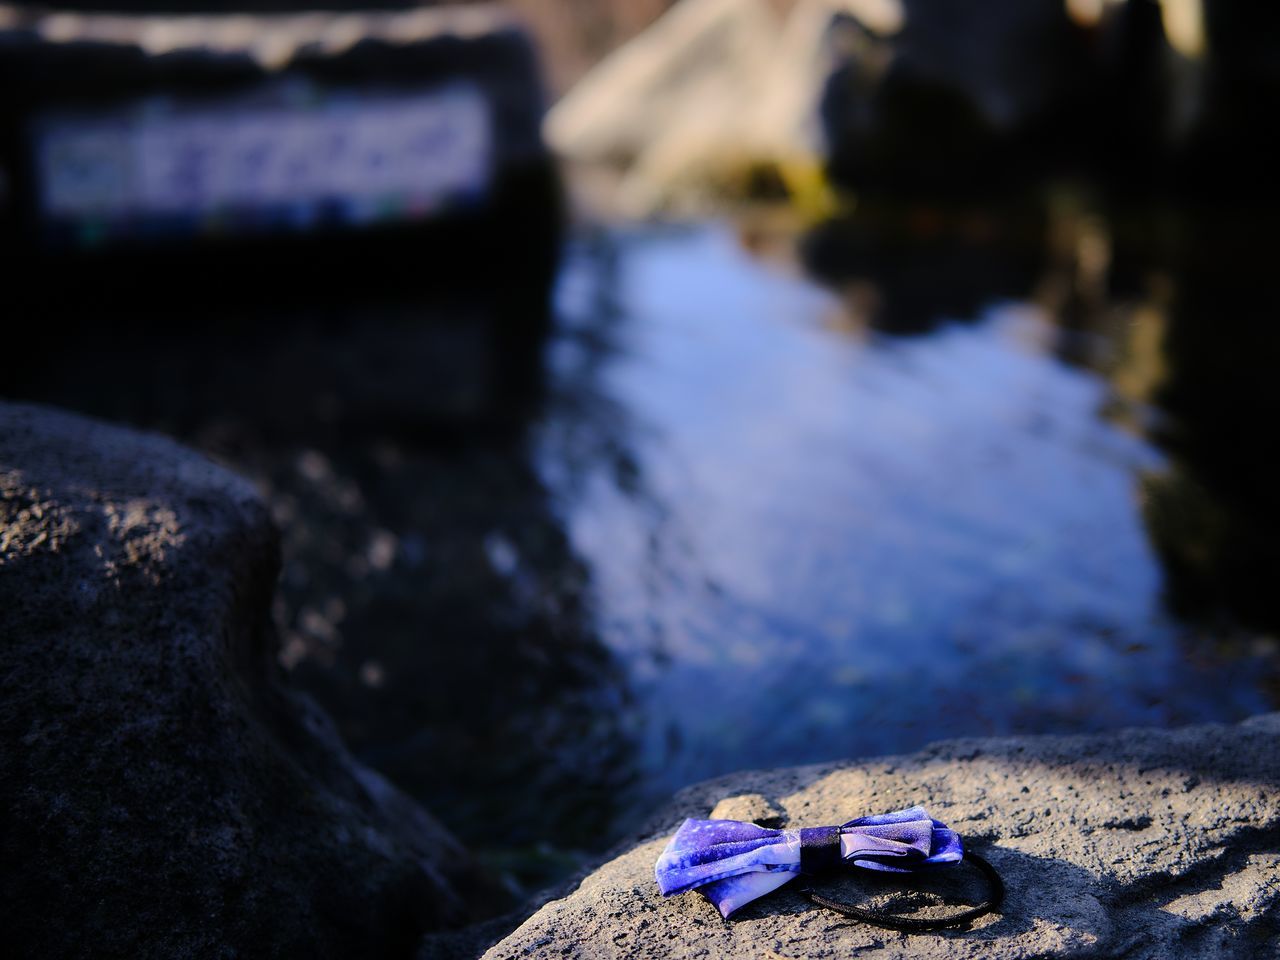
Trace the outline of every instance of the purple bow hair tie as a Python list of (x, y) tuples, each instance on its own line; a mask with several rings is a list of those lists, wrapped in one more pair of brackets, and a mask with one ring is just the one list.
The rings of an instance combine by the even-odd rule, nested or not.
[(918, 806), (906, 810), (852, 820), (840, 826), (781, 831), (733, 820), (686, 820), (659, 857), (654, 872), (661, 894), (669, 896), (696, 889), (710, 900), (725, 918), (747, 903), (778, 888), (800, 874), (822, 873), (846, 863), (871, 870), (907, 873), (931, 866), (961, 862), (965, 854), (959, 836)]

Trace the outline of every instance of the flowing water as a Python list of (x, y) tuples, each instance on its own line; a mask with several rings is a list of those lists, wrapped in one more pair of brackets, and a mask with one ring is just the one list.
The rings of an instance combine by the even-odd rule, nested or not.
[[(1175, 466), (1131, 424), (1158, 413), (1094, 370), (1064, 360), (1064, 336), (1049, 311), (1028, 301), (987, 301), (972, 316), (938, 317), (931, 331), (905, 336), (878, 331), (796, 270), (747, 253), (732, 228), (712, 226), (619, 234), (571, 256), (560, 290), (562, 329), (552, 350), (554, 388), (573, 400), (541, 427), (536, 459), (575, 552), (590, 570), (599, 639), (621, 666), (630, 697), (639, 801), (724, 771), (907, 750), (939, 737), (1094, 729), (1240, 718), (1276, 702), (1264, 684), (1276, 649), (1268, 638), (1215, 642), (1169, 612), (1165, 575), (1147, 524), (1151, 501)], [(1161, 317), (1137, 309), (1115, 337), (1132, 342)], [(1138, 356), (1111, 364), (1116, 382), (1145, 362)], [(1122, 341), (1110, 355), (1134, 351)]]

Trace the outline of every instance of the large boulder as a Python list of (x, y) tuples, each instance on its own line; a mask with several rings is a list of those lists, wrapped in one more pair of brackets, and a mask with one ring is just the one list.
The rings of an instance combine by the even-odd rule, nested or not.
[(277, 533), (260, 498), (247, 482), (172, 442), (37, 406), (0, 404), (0, 918), (9, 955), (39, 957), (411, 956), (424, 932), (467, 920), (466, 901), (482, 884), (465, 853), (439, 823), (346, 753), (319, 710), (277, 683), (276, 639), (268, 613), (278, 569)]
[[(1236, 726), (1203, 726), (1171, 731), (1132, 730), (1099, 736), (957, 740), (905, 757), (731, 775), (684, 790), (622, 854), (596, 871), (568, 896), (550, 903), (485, 955), (488, 960), (531, 956), (684, 958), (703, 957), (767, 958), (792, 957), (1039, 958), (1256, 958), (1280, 952), (1280, 716), (1272, 713)], [(978, 920), (970, 930), (913, 936), (846, 921), (811, 905), (791, 884), (722, 921), (710, 904), (694, 893), (663, 900), (653, 880), (654, 861), (683, 817), (728, 816), (801, 826), (837, 823), (854, 816), (903, 808), (917, 802), (953, 826), (1002, 873), (1009, 892), (1002, 913)], [(865, 877), (839, 880), (844, 900), (863, 897), (900, 911), (922, 893), (906, 894), (902, 883)]]

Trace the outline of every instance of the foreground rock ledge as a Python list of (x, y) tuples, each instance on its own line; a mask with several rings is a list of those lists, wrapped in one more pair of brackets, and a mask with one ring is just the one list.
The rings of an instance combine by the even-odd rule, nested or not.
[(39, 407), (0, 403), (0, 931), (13, 957), (411, 957), (423, 931), (463, 920), (462, 900), (476, 879), (463, 852), (442, 826), (347, 754), (318, 710), (275, 683), (275, 640), (268, 613), (277, 571), (277, 537), (262, 502), (247, 482), (169, 441)]
[[(568, 896), (547, 905), (485, 955), (490, 960), (519, 957), (780, 958), (868, 957), (969, 958), (1255, 958), (1280, 956), (1280, 713), (1236, 725), (1128, 731), (1102, 736), (947, 741), (912, 756), (732, 775), (683, 790), (629, 851), (601, 867)], [(983, 918), (971, 930), (910, 936), (859, 924), (843, 924), (832, 914), (814, 908), (789, 887), (746, 907), (727, 923), (697, 894), (662, 900), (653, 882), (653, 865), (668, 836), (685, 816), (704, 816), (729, 798), (734, 806), (779, 810), (792, 826), (820, 825), (922, 803), (961, 832), (1005, 877), (1009, 891), (1003, 915)], [(845, 880), (844, 898), (860, 888)]]

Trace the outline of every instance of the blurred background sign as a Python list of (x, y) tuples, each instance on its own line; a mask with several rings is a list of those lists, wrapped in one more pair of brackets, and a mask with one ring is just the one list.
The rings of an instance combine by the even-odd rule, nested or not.
[(486, 100), (472, 84), (434, 91), (372, 94), (354, 90), (323, 90), (304, 82), (278, 85), (236, 98), (188, 102), (162, 94), (85, 113), (50, 112), (35, 118), (33, 136), (42, 223), (50, 240), (85, 244), (171, 235), (251, 232), (284, 229), (301, 230), (328, 225), (348, 227), (426, 218), (449, 206), (482, 201), (488, 184), (490, 124)]
[(99, 308), (104, 290), (129, 290), (120, 307), (133, 312), (182, 290), (171, 278), (197, 282), (216, 263), (239, 297), (247, 273), (266, 292), (328, 296), (362, 270), (357, 295), (370, 286), (417, 295), (431, 285), (480, 276), (495, 255), (537, 266), (529, 273), (547, 289), (558, 231), (557, 181), (540, 133), (544, 99), (533, 43), (509, 12), (492, 4), (369, 12), (105, 13), (0, 5), (0, 184), (0, 249), (29, 271), (29, 285), (58, 274), (41, 292), (94, 289)]

